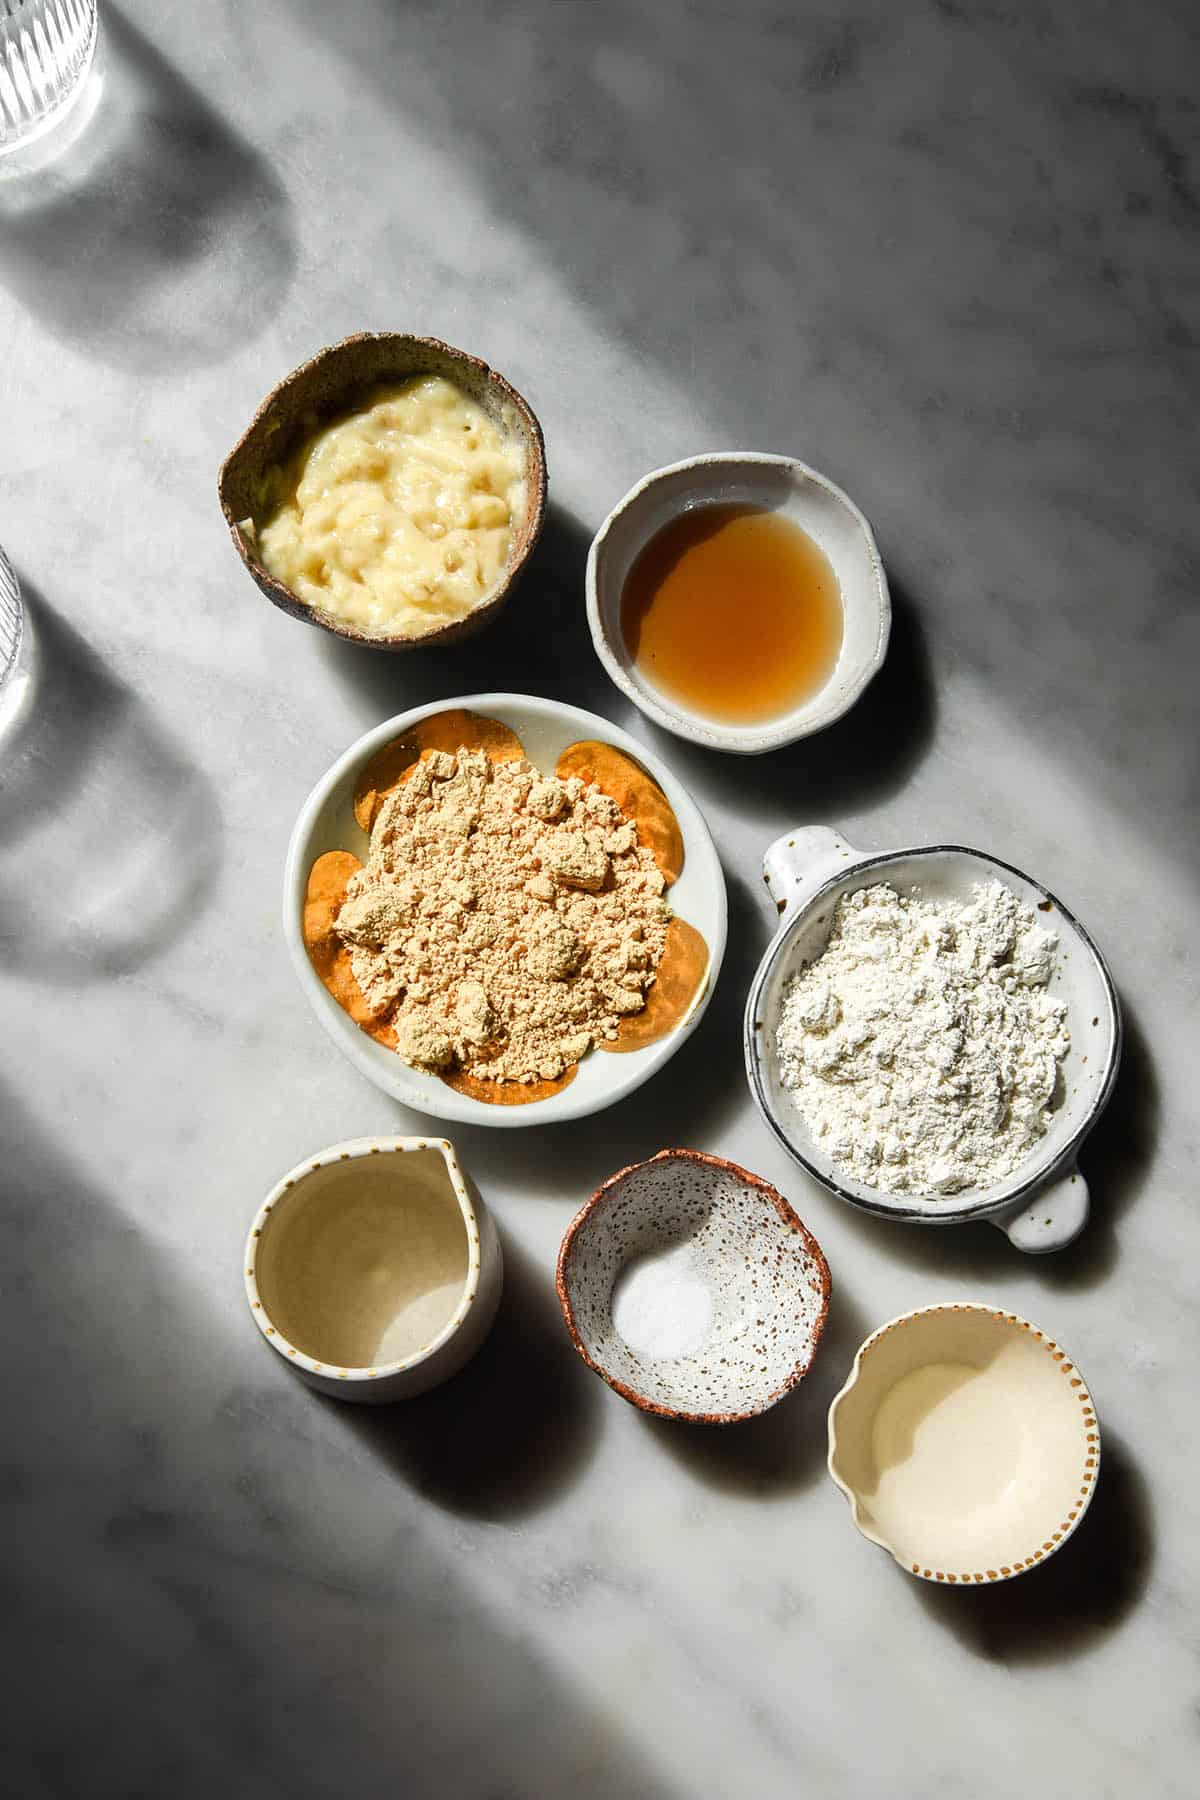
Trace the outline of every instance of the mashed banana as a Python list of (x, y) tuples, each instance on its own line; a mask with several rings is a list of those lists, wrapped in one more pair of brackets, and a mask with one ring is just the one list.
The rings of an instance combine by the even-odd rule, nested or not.
[(311, 606), (365, 633), (422, 635), (468, 615), (486, 599), (504, 569), (513, 531), (524, 518), (526, 455), (460, 388), (440, 376), (421, 376), (374, 391), (359, 410), (315, 432), (281, 468), (272, 471), (255, 535), (263, 566)]

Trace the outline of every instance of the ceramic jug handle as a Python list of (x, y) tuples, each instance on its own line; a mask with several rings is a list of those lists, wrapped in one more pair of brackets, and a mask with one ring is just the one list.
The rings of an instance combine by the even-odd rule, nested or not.
[(993, 1215), (991, 1222), (1005, 1232), (1014, 1246), (1025, 1253), (1038, 1254), (1057, 1250), (1071, 1243), (1081, 1232), (1088, 1218), (1090, 1200), (1087, 1182), (1073, 1164), (1062, 1174), (1052, 1179), (1039, 1189), (1032, 1202), (1026, 1201), (1010, 1212)]
[(799, 827), (774, 841), (765, 853), (763, 867), (766, 884), (781, 916), (785, 916), (841, 868), (857, 859), (860, 854), (836, 831), (824, 826)]

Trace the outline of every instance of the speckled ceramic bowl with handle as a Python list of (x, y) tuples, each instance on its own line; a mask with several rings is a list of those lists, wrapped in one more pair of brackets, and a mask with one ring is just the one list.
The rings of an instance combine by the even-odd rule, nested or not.
[[(806, 827), (784, 835), (766, 851), (763, 875), (780, 912), (780, 927), (751, 984), (744, 1022), (745, 1061), (751, 1092), (768, 1125), (796, 1160), (838, 1197), (869, 1213), (909, 1223), (945, 1225), (986, 1218), (1005, 1231), (1016, 1248), (1037, 1254), (1066, 1246), (1082, 1231), (1089, 1209), (1088, 1187), (1076, 1163), (1082, 1145), (1111, 1094), (1120, 1060), (1121, 1022), (1116, 990), (1104, 960), (1083, 927), (1048, 889), (1010, 865), (963, 846), (937, 845), (884, 854), (861, 853), (828, 827)], [(968, 901), (975, 885), (999, 880), (1059, 934), (1059, 951), (1049, 989), (1066, 1003), (1072, 1044), (1062, 1071), (1064, 1088), (1048, 1129), (1014, 1173), (997, 1183), (942, 1198), (920, 1198), (869, 1186), (842, 1169), (815, 1138), (780, 1078), (776, 1039), (785, 988), (793, 975), (819, 957), (828, 941), (836, 902), (845, 894), (879, 882), (935, 902)]]

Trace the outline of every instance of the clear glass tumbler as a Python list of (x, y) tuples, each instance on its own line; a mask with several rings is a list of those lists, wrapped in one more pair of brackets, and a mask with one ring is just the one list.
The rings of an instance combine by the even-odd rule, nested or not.
[(97, 33), (97, 0), (0, 0), (0, 156), (29, 144), (57, 125), (80, 93), (95, 52)]
[(34, 648), (29, 619), (24, 606), (16, 576), (4, 552), (0, 546), (0, 742), (7, 740), (9, 733), (28, 713), (33, 698)]
[(4, 685), (17, 663), (22, 640), (23, 608), (16, 576), (2, 548), (0, 548), (0, 688)]

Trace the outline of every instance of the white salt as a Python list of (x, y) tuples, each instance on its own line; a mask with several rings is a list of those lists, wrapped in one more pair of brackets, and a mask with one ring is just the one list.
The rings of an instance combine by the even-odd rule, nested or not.
[(656, 1359), (687, 1357), (700, 1349), (709, 1334), (714, 1310), (712, 1293), (697, 1269), (691, 1242), (684, 1242), (640, 1256), (628, 1263), (619, 1275), (613, 1291), (612, 1316), (617, 1332), (635, 1354)]

